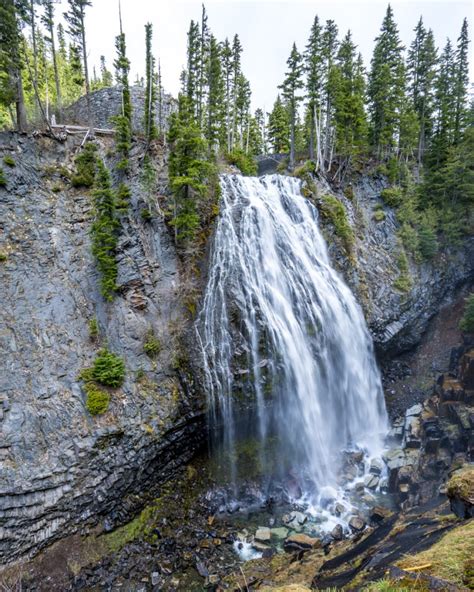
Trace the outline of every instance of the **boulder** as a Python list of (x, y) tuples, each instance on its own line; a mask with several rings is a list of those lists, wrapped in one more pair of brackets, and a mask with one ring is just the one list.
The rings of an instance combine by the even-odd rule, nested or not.
[(331, 534), (331, 536), (334, 540), (339, 541), (343, 539), (343, 530), (342, 525), (338, 524), (332, 529)]
[(272, 528), (270, 532), (271, 532), (271, 536), (279, 540), (281, 540), (285, 539), (288, 535), (289, 530), (287, 528), (283, 527), (280, 527), (276, 528)]
[(370, 514), (370, 520), (373, 522), (378, 523), (383, 521), (393, 515), (393, 512), (388, 509), (381, 506), (374, 506), (371, 511)]
[(296, 551), (307, 550), (322, 546), (320, 539), (311, 537), (303, 533), (297, 533), (288, 537), (284, 542), (284, 549), (289, 552)]
[(365, 477), (364, 482), (365, 487), (369, 489), (376, 489), (379, 483), (379, 477), (373, 474), (370, 474)]
[(349, 521), (349, 526), (354, 533), (360, 532), (363, 531), (366, 525), (364, 520), (361, 518), (357, 516), (353, 516)]
[(263, 527), (259, 526), (255, 534), (255, 540), (264, 543), (270, 541), (271, 537), (271, 532), (270, 528), (266, 527)]

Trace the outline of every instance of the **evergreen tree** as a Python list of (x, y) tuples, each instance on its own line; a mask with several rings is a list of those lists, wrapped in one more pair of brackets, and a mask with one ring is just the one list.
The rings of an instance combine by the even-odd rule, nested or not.
[(469, 81), (469, 64), (468, 47), (469, 43), (467, 19), (465, 17), (462, 27), (457, 46), (455, 57), (454, 95), (455, 95), (454, 132), (454, 142), (458, 142), (461, 136), (464, 126), (466, 114), (466, 103), (467, 89)]
[(334, 123), (336, 139), (335, 149), (341, 161), (339, 172), (349, 165), (351, 159), (357, 159), (365, 149), (367, 142), (367, 123), (364, 109), (365, 89), (365, 84), (362, 57), (356, 53), (356, 47), (353, 42), (349, 30), (340, 45), (335, 65), (331, 69), (330, 73), (329, 88), (334, 106)]
[(389, 4), (383, 21), (380, 34), (377, 38), (371, 63), (368, 91), (370, 102), (371, 126), (371, 140), (374, 148), (379, 156), (389, 153), (395, 145), (399, 129), (401, 108), (404, 97), (404, 67), (402, 55), (403, 48), (401, 44), (397, 27), (393, 17), (393, 12)]
[(210, 40), (210, 31), (207, 23), (208, 19), (206, 10), (204, 4), (202, 4), (202, 11), (200, 35), (199, 50), (199, 65), (198, 76), (197, 99), (197, 116), (200, 127), (204, 130), (205, 107), (207, 100), (207, 83), (209, 76)]
[(185, 91), (190, 105), (196, 117), (198, 116), (198, 106), (197, 108), (198, 98), (199, 72), (200, 56), (200, 36), (199, 25), (193, 21), (191, 21), (188, 33), (187, 54), (187, 65), (185, 85)]
[(234, 106), (234, 109), (236, 113), (236, 135), (234, 145), (234, 149), (237, 148), (248, 154), (249, 126), (251, 96), (250, 83), (241, 72), (237, 81), (237, 89), (236, 102)]
[(419, 129), (418, 148), (418, 162), (422, 159), (426, 148), (426, 144), (430, 140), (433, 130), (434, 90), (434, 81), (436, 76), (437, 52), (432, 31), (426, 31), (421, 17), (415, 29), (415, 38), (410, 47), (407, 59), (407, 72), (409, 84), (409, 95), (418, 120)]
[(330, 84), (330, 75), (336, 55), (338, 44), (337, 38), (338, 36), (338, 29), (333, 20), (327, 20), (322, 36), (323, 77), (324, 117), (325, 119), (324, 130), (323, 158), (326, 163), (327, 171), (331, 166), (332, 154), (334, 147), (333, 132), (332, 128), (333, 106)]
[[(323, 81), (322, 28), (316, 15), (312, 26), (305, 54), (306, 84), (306, 94), (308, 103), (309, 125), (309, 151), (311, 160), (315, 159), (318, 169), (321, 164), (322, 160), (320, 140), (321, 136), (321, 97)], [(316, 160), (315, 157), (315, 143), (316, 145)]]
[(436, 121), (435, 132), (429, 162), (430, 167), (437, 166), (443, 162), (447, 154), (447, 150), (454, 140), (456, 101), (455, 90), (456, 86), (455, 82), (456, 76), (454, 54), (450, 40), (448, 39), (439, 60), (439, 72), (436, 80), (435, 97), (435, 113)]
[(227, 136), (226, 140), (227, 144), (227, 151), (230, 152), (231, 148), (230, 144), (231, 140), (231, 119), (232, 107), (231, 103), (232, 99), (232, 68), (233, 64), (232, 59), (233, 56), (231, 47), (228, 39), (226, 37), (221, 49), (222, 71), (224, 82), (224, 101), (225, 121), (225, 125), (227, 132)]
[(116, 74), (116, 80), (122, 90), (122, 114), (129, 122), (131, 125), (132, 108), (129, 81), (130, 62), (127, 57), (126, 50), (126, 41), (125, 34), (122, 30), (122, 24), (120, 19), (120, 34), (115, 38), (116, 58), (114, 62), (114, 66)]
[(101, 72), (100, 84), (101, 88), (104, 88), (112, 86), (113, 80), (112, 73), (108, 69), (106, 65), (105, 56), (101, 55), (100, 58), (100, 74)]
[(69, 9), (64, 16), (69, 25), (69, 32), (75, 46), (81, 51), (82, 55), (84, 77), (86, 93), (88, 115), (89, 123), (91, 120), (90, 89), (87, 54), (85, 23), (85, 11), (87, 7), (92, 5), (91, 0), (68, 0)]
[(221, 67), (221, 53), (219, 45), (215, 37), (211, 34), (210, 38), (209, 51), (208, 89), (207, 106), (207, 125), (206, 136), (209, 147), (211, 151), (216, 152), (221, 145), (225, 144), (225, 116), (224, 107), (225, 90)]
[(267, 130), (268, 140), (274, 153), (279, 154), (288, 152), (290, 145), (290, 126), (288, 109), (285, 106), (281, 100), (280, 95), (278, 95), (271, 113), (269, 113)]
[(3, 0), (0, 4), (0, 103), (8, 108), (11, 104), (15, 102), (16, 114), (16, 124), (18, 131), (24, 131), (27, 125), (22, 72), (20, 20), (25, 7), (23, 3), (13, 0)]
[(238, 35), (235, 35), (233, 40), (232, 49), (232, 75), (231, 79), (232, 93), (232, 122), (230, 132), (229, 151), (233, 150), (236, 143), (236, 139), (238, 136), (238, 131), (237, 127), (238, 123), (238, 107), (237, 107), (239, 91), (243, 90), (239, 86), (241, 82), (241, 62), (242, 46)]
[(155, 61), (152, 52), (152, 24), (148, 22), (145, 26), (146, 38), (146, 75), (145, 98), (145, 112), (144, 117), (145, 133), (148, 144), (157, 137), (157, 133), (155, 119), (156, 91), (155, 78)]
[(61, 84), (59, 72), (58, 59), (56, 49), (54, 29), (54, 4), (53, 0), (44, 0), (44, 12), (42, 17), (42, 21), (48, 33), (46, 41), (50, 44), (53, 64), (56, 95), (56, 103), (58, 119), (61, 122), (63, 118), (62, 107), (62, 101)]
[(290, 167), (293, 168), (295, 160), (295, 137), (296, 121), (298, 105), (303, 98), (299, 93), (304, 85), (302, 77), (303, 71), (303, 63), (301, 54), (298, 51), (294, 42), (291, 53), (287, 61), (288, 70), (283, 83), (280, 87), (282, 91), (283, 96), (287, 103), (289, 111), (290, 123)]
[(179, 95), (178, 111), (171, 115), (168, 136), (168, 140), (170, 145), (169, 170), (170, 185), (174, 196), (174, 201), (171, 216), (171, 223), (175, 229), (175, 240), (180, 243), (194, 240), (200, 225), (200, 213), (203, 213), (208, 206), (205, 201), (208, 194), (207, 182), (214, 169), (208, 160), (208, 149), (207, 144), (201, 133), (200, 127), (195, 119), (193, 109), (187, 96)]

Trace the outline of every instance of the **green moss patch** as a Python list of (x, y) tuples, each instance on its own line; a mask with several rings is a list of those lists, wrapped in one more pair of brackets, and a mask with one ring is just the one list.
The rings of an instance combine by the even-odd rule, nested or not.
[(88, 411), (91, 415), (99, 415), (105, 413), (108, 409), (110, 402), (110, 394), (103, 390), (99, 388), (93, 383), (87, 383), (84, 388), (86, 395), (86, 407)]
[(343, 242), (347, 252), (351, 251), (354, 241), (354, 234), (351, 226), (348, 220), (347, 214), (344, 205), (335, 197), (331, 195), (323, 195), (321, 199), (321, 211), (323, 216), (333, 224), (336, 234)]

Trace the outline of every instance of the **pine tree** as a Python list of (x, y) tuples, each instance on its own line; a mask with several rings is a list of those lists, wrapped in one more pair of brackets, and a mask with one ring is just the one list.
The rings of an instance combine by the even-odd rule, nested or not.
[(325, 123), (324, 128), (323, 158), (326, 163), (326, 170), (329, 170), (331, 166), (332, 154), (334, 147), (332, 124), (333, 110), (333, 105), (330, 86), (330, 74), (335, 59), (338, 46), (338, 29), (333, 20), (327, 20), (322, 36), (323, 77), (323, 98)]
[(465, 17), (462, 27), (457, 46), (455, 57), (455, 74), (454, 81), (455, 85), (454, 89), (455, 101), (454, 128), (454, 142), (459, 142), (464, 126), (466, 114), (466, 103), (467, 89), (469, 81), (469, 60), (468, 49), (469, 43), (467, 19)]
[(191, 21), (188, 33), (187, 52), (187, 64), (185, 86), (185, 91), (187, 96), (188, 102), (197, 118), (198, 115), (198, 109), (197, 105), (198, 101), (199, 70), (200, 58), (200, 36), (199, 25), (193, 21)]
[(293, 168), (295, 161), (295, 137), (296, 121), (298, 105), (304, 97), (298, 93), (304, 86), (302, 77), (303, 71), (303, 63), (301, 54), (298, 51), (294, 42), (291, 53), (287, 61), (288, 70), (283, 83), (280, 87), (282, 91), (283, 96), (287, 103), (289, 111), (290, 123), (290, 167)]
[(105, 56), (101, 55), (100, 58), (100, 74), (101, 72), (100, 84), (101, 88), (106, 88), (112, 86), (113, 80), (112, 73), (107, 69), (106, 63)]
[(233, 150), (236, 143), (236, 139), (238, 136), (237, 130), (238, 120), (238, 108), (237, 106), (239, 90), (239, 84), (241, 81), (241, 62), (242, 46), (238, 35), (235, 35), (233, 40), (232, 49), (232, 76), (231, 80), (232, 90), (232, 122), (230, 132), (229, 151)]
[(430, 153), (429, 166), (437, 166), (445, 160), (449, 146), (454, 142), (455, 124), (456, 100), (455, 92), (456, 86), (455, 58), (452, 46), (451, 41), (448, 39), (439, 60), (439, 69), (436, 81), (435, 96), (435, 116), (436, 120), (434, 136)]
[(306, 93), (308, 102), (309, 124), (309, 151), (311, 160), (315, 160), (315, 151), (314, 147), (316, 143), (316, 161), (318, 169), (322, 162), (321, 147), (321, 97), (323, 81), (322, 28), (316, 15), (312, 26), (305, 54), (306, 84)]
[(199, 50), (199, 65), (198, 76), (197, 99), (197, 116), (200, 127), (204, 130), (205, 108), (207, 100), (207, 83), (209, 75), (210, 39), (210, 31), (207, 23), (208, 19), (204, 4), (202, 4), (202, 11), (200, 35)]
[(237, 89), (236, 102), (234, 106), (236, 114), (236, 136), (233, 149), (238, 148), (248, 154), (249, 122), (251, 97), (250, 83), (242, 73), (238, 76), (237, 85)]
[(20, 22), (20, 14), (24, 7), (20, 3), (13, 0), (3, 0), (0, 4), (0, 103), (7, 107), (15, 102), (16, 114), (16, 124), (18, 131), (24, 131), (27, 125), (25, 103), (23, 87), (21, 49)]
[(274, 153), (279, 154), (288, 152), (290, 145), (290, 127), (288, 110), (282, 102), (279, 94), (268, 117), (268, 123), (267, 130), (268, 140)]
[(69, 32), (74, 44), (82, 53), (83, 68), (86, 93), (86, 97), (89, 123), (92, 117), (90, 99), (90, 87), (88, 66), (85, 24), (85, 11), (87, 7), (92, 5), (91, 0), (68, 0), (69, 9), (64, 16), (69, 25)]
[(152, 52), (152, 24), (148, 22), (145, 26), (146, 38), (146, 76), (145, 99), (145, 112), (144, 117), (145, 133), (148, 144), (157, 137), (157, 133), (155, 119), (156, 91), (155, 78), (155, 61)]
[(62, 121), (63, 117), (62, 106), (62, 101), (61, 84), (59, 72), (58, 59), (56, 49), (54, 29), (54, 4), (53, 0), (44, 0), (44, 12), (42, 17), (42, 21), (47, 30), (48, 34), (46, 38), (47, 42), (50, 44), (53, 64), (55, 84), (56, 94), (56, 103), (58, 120)]
[(397, 27), (393, 17), (393, 11), (389, 5), (383, 21), (380, 34), (377, 38), (371, 63), (368, 91), (370, 102), (371, 126), (371, 140), (374, 148), (379, 156), (389, 153), (395, 145), (399, 129), (401, 108), (404, 96), (404, 67), (402, 54), (403, 48), (401, 44)]
[(209, 60), (208, 79), (207, 84), (208, 88), (207, 107), (207, 124), (206, 137), (211, 151), (216, 152), (225, 142), (225, 110), (224, 102), (225, 94), (224, 81), (222, 76), (221, 63), (221, 54), (219, 45), (215, 37), (211, 33), (209, 48)]
[(225, 121), (225, 125), (227, 132), (227, 136), (226, 140), (227, 144), (227, 152), (231, 151), (230, 141), (231, 143), (231, 122), (232, 104), (231, 106), (232, 94), (231, 90), (232, 88), (232, 49), (228, 39), (226, 38), (221, 48), (222, 72), (224, 83), (224, 99)]
[(437, 52), (432, 31), (426, 31), (421, 17), (415, 29), (415, 38), (410, 47), (407, 59), (407, 72), (409, 83), (409, 96), (418, 119), (419, 130), (418, 147), (418, 162), (422, 160), (427, 144), (431, 137), (433, 130), (434, 84), (436, 74)]
[(114, 66), (116, 74), (116, 80), (122, 90), (122, 115), (127, 118), (131, 126), (132, 107), (130, 91), (129, 80), (130, 63), (126, 53), (126, 41), (125, 34), (122, 29), (122, 22), (120, 17), (120, 32), (115, 40), (115, 44), (117, 56), (114, 62)]

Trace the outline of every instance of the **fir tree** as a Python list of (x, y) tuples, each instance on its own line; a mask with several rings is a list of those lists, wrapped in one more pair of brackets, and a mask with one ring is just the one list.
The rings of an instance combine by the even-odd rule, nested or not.
[(282, 102), (279, 94), (268, 117), (268, 123), (267, 130), (268, 140), (274, 153), (279, 154), (288, 152), (290, 145), (290, 127), (288, 110)]
[(461, 136), (464, 126), (466, 114), (466, 103), (467, 89), (469, 81), (469, 62), (468, 47), (469, 43), (467, 19), (465, 17), (458, 40), (455, 58), (454, 92), (455, 98), (454, 127), (454, 142), (458, 142)]
[(16, 123), (18, 131), (24, 131), (27, 125), (22, 73), (20, 22), (21, 14), (25, 7), (21, 2), (17, 2), (13, 0), (3, 0), (0, 4), (0, 103), (7, 107), (15, 102), (16, 114)]
[(120, 18), (120, 34), (115, 38), (116, 58), (114, 62), (114, 66), (116, 74), (116, 80), (122, 90), (122, 114), (131, 124), (132, 108), (129, 81), (130, 62), (127, 57), (126, 50), (126, 41), (125, 34), (122, 30), (122, 24)]
[(319, 19), (316, 15), (312, 26), (305, 54), (306, 84), (306, 94), (308, 103), (309, 123), (309, 151), (311, 160), (315, 160), (315, 143), (316, 145), (316, 161), (318, 168), (322, 161), (320, 141), (321, 135), (321, 98), (323, 79), (322, 29), (319, 23)]
[(207, 106), (207, 124), (206, 137), (211, 151), (217, 151), (220, 145), (225, 143), (224, 101), (225, 95), (224, 81), (222, 76), (220, 47), (215, 37), (211, 34), (209, 49), (208, 91)]
[(187, 96), (188, 102), (197, 118), (198, 115), (198, 110), (197, 106), (198, 98), (199, 73), (200, 47), (200, 38), (199, 25), (193, 21), (191, 21), (188, 33), (187, 50), (187, 65), (185, 85), (185, 91)]
[(455, 81), (456, 77), (454, 54), (450, 40), (448, 39), (439, 60), (439, 72), (436, 80), (435, 97), (435, 110), (436, 124), (429, 162), (429, 166), (437, 166), (444, 161), (449, 147), (453, 143), (454, 138), (456, 103), (455, 91), (456, 87)]
[(54, 73), (56, 96), (56, 103), (58, 119), (61, 122), (63, 117), (62, 108), (62, 99), (60, 75), (59, 74), (58, 58), (56, 50), (54, 27), (54, 4), (53, 0), (44, 0), (44, 12), (42, 17), (42, 21), (48, 33), (46, 40), (50, 44)]
[(200, 33), (199, 52), (198, 87), (197, 85), (197, 116), (200, 127), (204, 129), (205, 106), (207, 101), (207, 83), (209, 75), (210, 39), (210, 31), (207, 23), (208, 19), (204, 4), (202, 4), (202, 12)]
[(152, 24), (148, 22), (145, 26), (146, 38), (146, 75), (145, 98), (145, 110), (144, 119), (146, 139), (148, 144), (157, 137), (157, 133), (155, 119), (156, 91), (155, 78), (155, 61), (152, 52)]
[(225, 121), (225, 125), (227, 132), (227, 136), (226, 140), (227, 144), (227, 151), (230, 152), (231, 148), (230, 144), (231, 140), (231, 119), (232, 107), (231, 103), (232, 97), (232, 50), (228, 39), (226, 37), (221, 49), (222, 71), (224, 82), (224, 101)]
[(238, 35), (235, 35), (233, 40), (232, 49), (232, 76), (231, 80), (232, 90), (232, 122), (230, 132), (230, 136), (229, 147), (231, 152), (233, 150), (236, 143), (238, 119), (238, 111), (237, 106), (239, 90), (239, 83), (241, 80), (241, 62), (242, 46)]
[(87, 54), (85, 23), (85, 11), (87, 7), (92, 5), (91, 0), (68, 0), (69, 9), (64, 16), (69, 25), (69, 32), (73, 41), (75, 46), (81, 51), (82, 55), (83, 68), (86, 93), (88, 116), (89, 122), (91, 121), (90, 88)]
[(324, 116), (325, 117), (324, 130), (323, 158), (326, 163), (327, 171), (331, 167), (332, 153), (334, 148), (332, 127), (333, 105), (330, 84), (330, 74), (335, 59), (338, 46), (338, 29), (333, 20), (327, 20), (322, 36), (323, 77)]
[(101, 75), (100, 82), (101, 88), (104, 88), (112, 86), (113, 80), (112, 73), (108, 69), (106, 65), (105, 56), (101, 55), (100, 58), (100, 71)]
[(373, 146), (379, 156), (389, 153), (395, 145), (399, 129), (401, 108), (404, 97), (404, 67), (402, 55), (403, 48), (401, 44), (397, 27), (393, 17), (393, 12), (389, 4), (383, 21), (380, 34), (377, 38), (371, 63), (368, 92), (370, 101), (371, 127), (371, 138)]
[(293, 44), (292, 50), (287, 62), (288, 70), (283, 83), (280, 87), (282, 91), (283, 96), (287, 103), (289, 111), (290, 123), (290, 167), (293, 168), (295, 160), (295, 135), (297, 111), (298, 105), (304, 97), (298, 93), (304, 86), (302, 77), (303, 71), (303, 63), (301, 54), (297, 51), (296, 44)]

